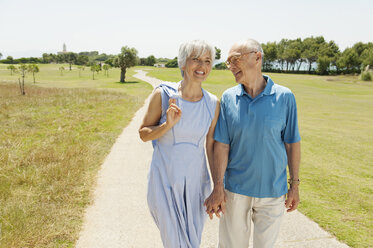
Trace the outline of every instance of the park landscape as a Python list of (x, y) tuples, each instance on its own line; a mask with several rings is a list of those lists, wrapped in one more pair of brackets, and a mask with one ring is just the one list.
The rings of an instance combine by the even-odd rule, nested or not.
[[(125, 79), (122, 68), (110, 68), (106, 72), (98, 70), (96, 65), (82, 69), (81, 65), (57, 63), (37, 64), (38, 70), (34, 80), (30, 68), (25, 77), (24, 95), (20, 87), (20, 73), (14, 75), (9, 68), (9, 64), (0, 64), (0, 177), (0, 247), (73, 247), (77, 239), (82, 226), (84, 211), (91, 202), (97, 173), (116, 138), (131, 120), (133, 116), (153, 90), (150, 85), (134, 77), (135, 70), (146, 70), (149, 76), (168, 81), (178, 81), (182, 79), (178, 68), (159, 68), (144, 65), (146, 61), (141, 65), (131, 64), (125, 68)], [(266, 72), (275, 82), (291, 89), (296, 96), (299, 116), (299, 123), (302, 140), (301, 187), (301, 202), (299, 210), (350, 247), (371, 247), (373, 224), (373, 163), (373, 81), (363, 81), (360, 74), (330, 75), (312, 75), (293, 72), (287, 68), (286, 73)], [(202, 87), (220, 97), (225, 89), (236, 85), (229, 70), (213, 70)]]

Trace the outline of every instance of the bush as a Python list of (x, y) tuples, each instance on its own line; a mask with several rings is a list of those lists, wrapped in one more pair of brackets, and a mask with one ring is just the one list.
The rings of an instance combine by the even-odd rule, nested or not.
[(365, 81), (372, 81), (372, 77), (370, 72), (368, 71), (366, 72), (362, 72), (361, 77), (362, 80)]
[(176, 56), (173, 60), (171, 60), (165, 64), (165, 67), (170, 68), (176, 68), (178, 67), (178, 63), (177, 58)]
[(224, 62), (222, 63), (216, 64), (214, 67), (214, 69), (223, 70), (228, 69), (225, 63)]

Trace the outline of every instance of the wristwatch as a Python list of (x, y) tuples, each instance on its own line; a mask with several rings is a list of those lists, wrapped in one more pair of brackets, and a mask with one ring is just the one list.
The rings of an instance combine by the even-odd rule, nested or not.
[(290, 178), (288, 181), (289, 184), (292, 185), (299, 185), (300, 183), (300, 179), (295, 179), (297, 180)]

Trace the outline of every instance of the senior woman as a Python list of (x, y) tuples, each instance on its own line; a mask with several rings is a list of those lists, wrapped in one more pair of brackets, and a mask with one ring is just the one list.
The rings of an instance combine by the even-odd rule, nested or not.
[(144, 117), (143, 122), (139, 130), (140, 137), (144, 142), (152, 139), (154, 150), (148, 178), (148, 205), (152, 216), (160, 231), (163, 245), (170, 248), (181, 247), (199, 248), (204, 223), (206, 219), (206, 215), (203, 204), (211, 190), (210, 180), (206, 162), (205, 147), (210, 167), (213, 162), (213, 146), (214, 142), (213, 135), (219, 112), (219, 103), (216, 97), (203, 89), (201, 85), (210, 73), (215, 55), (215, 51), (213, 47), (203, 41), (193, 41), (182, 44), (179, 49), (178, 64), (184, 79), (177, 83), (163, 82), (152, 94), (148, 109)]

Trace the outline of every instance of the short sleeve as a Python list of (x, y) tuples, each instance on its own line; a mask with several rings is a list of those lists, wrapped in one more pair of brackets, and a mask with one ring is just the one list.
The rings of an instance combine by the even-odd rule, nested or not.
[(286, 124), (285, 128), (283, 132), (283, 138), (284, 142), (289, 144), (299, 142), (301, 139), (299, 132), (298, 126), (297, 109), (294, 93), (290, 93), (286, 95), (288, 99), (287, 105), (288, 104), (286, 120)]
[(228, 127), (226, 117), (226, 110), (225, 105), (224, 96), (223, 94), (220, 105), (220, 111), (217, 123), (215, 129), (214, 135), (214, 139), (219, 142), (226, 144), (230, 144), (229, 134), (228, 131)]

